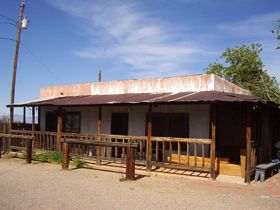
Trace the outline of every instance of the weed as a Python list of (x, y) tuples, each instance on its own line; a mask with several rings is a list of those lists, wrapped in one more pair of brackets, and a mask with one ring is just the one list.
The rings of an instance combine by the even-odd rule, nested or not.
[(33, 154), (32, 157), (33, 160), (38, 160), (38, 161), (54, 163), (59, 164), (62, 162), (62, 153), (60, 152), (46, 152), (48, 153)]
[(76, 167), (77, 168), (81, 168), (85, 166), (86, 164), (85, 160), (82, 159), (78, 157), (74, 159), (73, 162), (73, 163)]

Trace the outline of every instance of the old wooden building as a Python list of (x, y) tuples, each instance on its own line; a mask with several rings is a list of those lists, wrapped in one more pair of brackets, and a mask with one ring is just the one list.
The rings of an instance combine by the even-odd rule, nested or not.
[[(31, 131), (11, 130), (15, 133), (34, 134), (36, 138), (34, 144), (35, 148), (47, 150), (60, 150), (60, 145), (57, 140), (66, 136), (103, 141), (139, 142), (136, 156), (138, 164), (145, 164), (148, 170), (157, 167), (165, 167), (195, 171), (210, 172), (212, 178), (220, 174), (239, 176), (249, 181), (257, 163), (261, 163), (272, 158), (274, 152), (273, 145), (279, 129), (279, 110), (277, 105), (252, 95), (249, 91), (241, 88), (215, 75), (204, 75), (184, 76), (154, 79), (128, 80), (90, 83), (71, 85), (46, 87), (40, 90), (40, 99), (9, 105), (15, 107), (27, 107), (38, 108), (38, 125)], [(103, 149), (100, 155), (105, 160), (115, 160), (122, 157), (122, 150), (114, 149)], [(89, 157), (96, 157), (96, 149), (77, 146), (70, 152)]]

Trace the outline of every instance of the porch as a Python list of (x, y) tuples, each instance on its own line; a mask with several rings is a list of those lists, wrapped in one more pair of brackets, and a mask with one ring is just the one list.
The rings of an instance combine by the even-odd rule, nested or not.
[[(10, 133), (36, 136), (32, 148), (49, 151), (61, 151), (61, 139), (70, 138), (83, 139), (91, 141), (110, 142), (138, 143), (139, 147), (136, 152), (136, 164), (145, 166), (148, 171), (155, 167), (162, 167), (210, 173), (213, 180), (219, 174), (235, 175), (244, 178), (246, 182), (250, 182), (255, 169), (256, 164), (271, 158), (272, 138), (269, 133), (271, 126), (270, 121), (274, 105), (266, 104), (259, 98), (254, 96), (215, 91), (197, 91), (199, 92), (153, 93), (127, 93), (96, 95), (65, 96), (35, 100), (24, 103), (10, 105), (11, 109), (18, 107), (31, 107), (32, 113), (32, 121), (31, 130), (14, 130), (14, 125), (10, 125)], [(69, 152), (73, 155), (95, 159), (98, 165), (102, 161), (121, 161), (124, 157), (124, 149), (118, 148), (103, 148), (84, 145), (72, 144)], [(24, 145), (16, 140), (11, 140), (9, 150)], [(34, 123), (37, 117), (38, 124)]]
[[(31, 126), (32, 130), (18, 130), (12, 129), (10, 133), (18, 135), (23, 135), (34, 136), (33, 146), (33, 150), (48, 151), (61, 151), (62, 146), (60, 142), (63, 139), (69, 138), (73, 139), (108, 142), (138, 143), (138, 147), (135, 154), (136, 160), (136, 165), (143, 166), (148, 170), (152, 170), (160, 167), (178, 170), (185, 170), (195, 172), (208, 173), (212, 179), (221, 174), (238, 176), (245, 178), (246, 183), (250, 181), (254, 171), (257, 161), (257, 148), (252, 140), (252, 127), (253, 110), (242, 106), (245, 111), (246, 117), (242, 122), (246, 129), (241, 129), (242, 135), (246, 136), (246, 142), (232, 146), (225, 139), (221, 139), (221, 119), (220, 115), (223, 113), (220, 108), (226, 105), (211, 104), (209, 112), (210, 119), (209, 126), (210, 138), (191, 138), (175, 137), (155, 136), (153, 135), (161, 129), (155, 130), (152, 129), (159, 127), (152, 115), (157, 116), (158, 112), (152, 112), (152, 105), (148, 106), (146, 125), (146, 135), (141, 136), (125, 135), (101, 134), (102, 126), (102, 106), (97, 107), (98, 114), (97, 129), (97, 134), (86, 134), (65, 132), (65, 115), (67, 108), (58, 107), (56, 111), (57, 115), (55, 127), (58, 129), (54, 132), (48, 131), (39, 131), (35, 129), (41, 125), (36, 126), (35, 119), (35, 107), (31, 108), (34, 112)], [(94, 160), (98, 165), (107, 162), (119, 163), (123, 162), (125, 158), (125, 152), (124, 148), (109, 148), (95, 147), (87, 145), (72, 144), (69, 149), (71, 156), (81, 157)], [(10, 150), (17, 150), (25, 147), (24, 142), (20, 139), (11, 139), (10, 144)], [(234, 152), (244, 150), (244, 146), (249, 152), (235, 154), (240, 157), (240, 161), (233, 162), (231, 156)]]

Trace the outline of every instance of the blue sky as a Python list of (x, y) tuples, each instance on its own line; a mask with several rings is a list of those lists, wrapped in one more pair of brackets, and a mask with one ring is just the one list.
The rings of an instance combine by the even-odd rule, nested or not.
[[(275, 49), (278, 43), (271, 31), (280, 17), (280, 0), (234, 0), (228, 1), (222, 0), (100, 0), (26, 0), (26, 7), (25, 14), (30, 20), (29, 28), (22, 31), (22, 43), (20, 47), (16, 91), (16, 102), (39, 98), (39, 88), (45, 86), (97, 81), (97, 70), (101, 67), (103, 72), (102, 76), (104, 81), (119, 79), (128, 79), (196, 74), (204, 73), (204, 69), (218, 58), (226, 48), (239, 46), (243, 44), (261, 43), (263, 47), (262, 57), (266, 70), (280, 81), (280, 50)], [(5, 106), (9, 101), (15, 42), (0, 38), (0, 114), (9, 113)], [(18, 16), (20, 0), (1, 0), (0, 13), (16, 21)], [(0, 17), (0, 37), (16, 38), (16, 28), (9, 24), (1, 23), (7, 21)]]

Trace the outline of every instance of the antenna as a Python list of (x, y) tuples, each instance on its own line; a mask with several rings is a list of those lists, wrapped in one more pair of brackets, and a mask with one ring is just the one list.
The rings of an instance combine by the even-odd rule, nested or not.
[(100, 67), (98, 74), (98, 82), (101, 82), (102, 78), (102, 71)]

